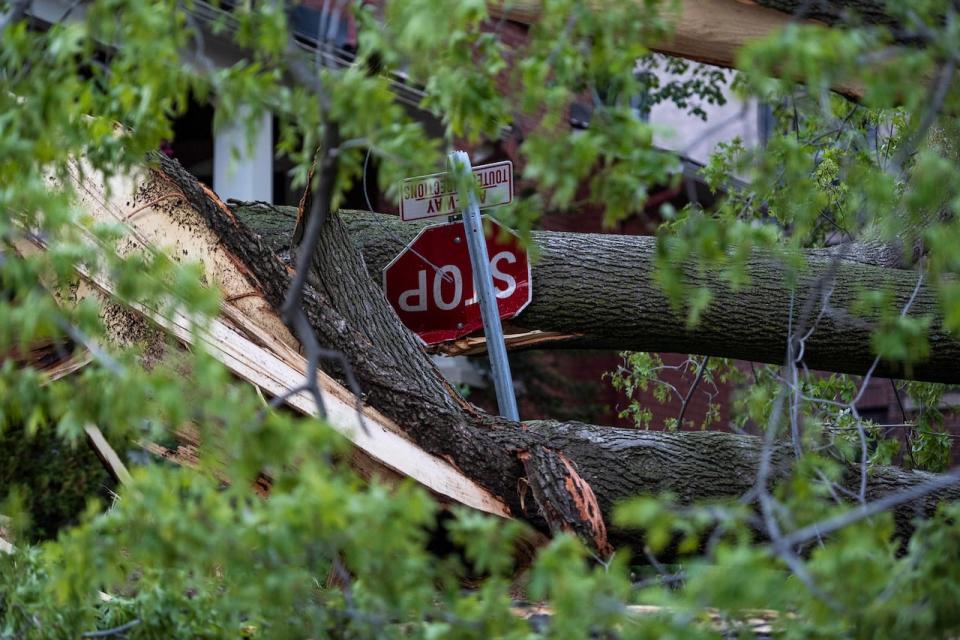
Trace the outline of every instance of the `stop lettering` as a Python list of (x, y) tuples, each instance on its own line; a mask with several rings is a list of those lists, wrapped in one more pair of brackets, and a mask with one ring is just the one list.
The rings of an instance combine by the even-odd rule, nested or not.
[[(383, 269), (383, 283), (386, 296), (403, 323), (429, 344), (453, 340), (480, 329), (483, 324), (473, 279), (473, 273), (462, 222), (427, 226), (400, 254)], [(501, 319), (513, 318), (528, 305), (532, 298), (530, 263), (515, 234), (492, 220), (485, 218), (485, 235), (494, 287)]]

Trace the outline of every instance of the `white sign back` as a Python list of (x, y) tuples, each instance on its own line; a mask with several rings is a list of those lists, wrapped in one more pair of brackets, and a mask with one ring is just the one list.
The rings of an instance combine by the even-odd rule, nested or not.
[[(400, 212), (402, 221), (410, 221), (458, 214), (461, 207), (454, 182), (448, 171), (403, 180), (400, 185)], [(509, 204), (513, 198), (513, 168), (510, 160), (473, 167), (472, 172), (478, 188), (477, 198), (480, 209)]]

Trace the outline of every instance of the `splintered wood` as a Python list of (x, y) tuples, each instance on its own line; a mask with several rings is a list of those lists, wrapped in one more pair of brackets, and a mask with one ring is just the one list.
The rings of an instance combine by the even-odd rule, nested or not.
[[(239, 260), (232, 256), (171, 183), (159, 171), (120, 176), (106, 184), (89, 171), (72, 173), (79, 207), (95, 220), (123, 226), (126, 234), (117, 249), (120, 254), (161, 251), (177, 262), (199, 262), (203, 268), (205, 284), (218, 288), (224, 300), (220, 316), (201, 329), (186, 315), (178, 311), (152, 309), (137, 301), (120, 300), (114, 283), (102, 274), (93, 274), (77, 267), (84, 284), (77, 290), (76, 297), (97, 296), (105, 303), (121, 301), (128, 312), (115, 315), (107, 330), (121, 341), (133, 322), (145, 319), (186, 345), (201, 345), (235, 375), (274, 397), (285, 396), (291, 390), (301, 387), (307, 373), (307, 362), (297, 350), (299, 345), (258, 289), (256, 282)], [(370, 407), (358, 405), (357, 399), (336, 381), (320, 371), (318, 378), (329, 425), (353, 442), (356, 447), (351, 463), (365, 477), (377, 476), (388, 481), (411, 477), (446, 502), (456, 502), (498, 516), (511, 517), (506, 505), (446, 461), (426, 453), (405, 437), (400, 427)], [(287, 397), (284, 403), (304, 415), (319, 416), (319, 409), (310, 393), (303, 392)], [(42, 240), (34, 238), (21, 251), (44, 250)]]

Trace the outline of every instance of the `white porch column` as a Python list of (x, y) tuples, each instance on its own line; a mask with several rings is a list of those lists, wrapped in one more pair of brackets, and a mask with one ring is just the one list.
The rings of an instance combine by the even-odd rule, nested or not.
[(272, 117), (270, 113), (265, 113), (258, 120), (255, 131), (248, 144), (247, 130), (243, 123), (243, 116), (214, 134), (214, 154), (213, 189), (222, 199), (233, 198), (244, 200), (259, 200), (273, 203), (273, 158)]

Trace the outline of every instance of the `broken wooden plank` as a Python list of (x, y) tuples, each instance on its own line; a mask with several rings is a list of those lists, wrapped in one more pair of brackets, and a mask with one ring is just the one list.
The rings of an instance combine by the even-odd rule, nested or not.
[[(506, 334), (504, 338), (507, 348), (511, 350), (529, 349), (551, 344), (576, 339), (582, 334), (574, 334), (537, 330), (513, 334)], [(480, 355), (486, 353), (486, 338), (482, 336), (469, 336), (449, 342), (433, 345), (427, 351), (450, 356), (465, 355)]]
[(118, 484), (127, 484), (132, 479), (129, 472), (116, 452), (106, 439), (98, 427), (89, 423), (84, 429), (91, 447), (106, 469)]
[[(731, 619), (730, 615), (714, 608), (705, 608), (697, 615), (704, 618), (705, 624), (716, 631), (723, 633), (725, 637), (743, 633), (767, 636), (777, 631), (776, 623), (784, 617), (784, 613), (774, 610), (754, 609), (737, 612), (743, 617), (736, 619)], [(528, 603), (519, 603), (511, 607), (512, 614), (523, 619), (530, 620), (533, 625), (542, 624), (547, 627), (550, 618), (554, 615), (554, 608), (548, 605)], [(624, 606), (624, 612), (631, 617), (666, 616), (676, 615), (681, 612), (674, 608), (656, 605), (633, 604)], [(787, 618), (794, 618), (794, 614), (787, 614)], [(689, 611), (683, 614), (689, 616)]]
[(49, 381), (54, 381), (75, 373), (81, 369), (92, 361), (92, 356), (87, 350), (77, 347), (73, 353), (68, 358), (59, 361), (49, 367), (43, 369)]

